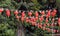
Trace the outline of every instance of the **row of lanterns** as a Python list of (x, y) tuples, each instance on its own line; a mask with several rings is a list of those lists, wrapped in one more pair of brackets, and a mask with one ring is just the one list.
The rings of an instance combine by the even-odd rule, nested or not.
[[(33, 11), (26, 12), (24, 11), (20, 12), (17, 10), (16, 10), (13, 12), (16, 18), (17, 19), (23, 22), (31, 23), (32, 26), (38, 26), (36, 27), (40, 28), (44, 30), (47, 30), (48, 32), (52, 31), (52, 29), (48, 28), (45, 27), (48, 26), (50, 27), (51, 25), (52, 27), (56, 26), (55, 21), (54, 23), (55, 19), (55, 18), (57, 11), (58, 10), (54, 9), (52, 10), (47, 10), (47, 12), (43, 11), (45, 10), (38, 12), (39, 11), (31, 12)], [(6, 16), (9, 17), (11, 16), (11, 11), (8, 9), (5, 10), (6, 12)], [(60, 27), (60, 18), (57, 18), (57, 22)], [(0, 8), (0, 15), (4, 10), (3, 8), (2, 8)], [(54, 32), (58, 32), (58, 30), (53, 29), (53, 33)], [(47, 22), (51, 21), (47, 19), (51, 19), (52, 24), (51, 22), (51, 24)], [(45, 20), (45, 23), (43, 24), (42, 25), (43, 20)], [(36, 21), (40, 20), (39, 21), (39, 22)], [(19, 14), (21, 15), (18, 15)], [(44, 17), (45, 17), (46, 18), (44, 18)], [(50, 18), (51, 17), (53, 18)]]

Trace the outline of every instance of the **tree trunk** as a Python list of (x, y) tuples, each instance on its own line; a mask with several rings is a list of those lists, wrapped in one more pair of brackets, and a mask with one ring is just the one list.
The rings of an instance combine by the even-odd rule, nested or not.
[(18, 26), (17, 32), (17, 36), (25, 36), (25, 32), (24, 28), (22, 24), (21, 25), (18, 24), (17, 28)]

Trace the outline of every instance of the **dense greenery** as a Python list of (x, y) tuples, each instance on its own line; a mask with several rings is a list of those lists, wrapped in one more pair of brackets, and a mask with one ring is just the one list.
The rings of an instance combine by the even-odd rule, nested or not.
[[(18, 25), (20, 25), (21, 23), (17, 21), (15, 15), (13, 14), (14, 13), (14, 11), (11, 11), (11, 16), (9, 17), (6, 16), (6, 13), (5, 13), (6, 11), (4, 10), (2, 14), (0, 14), (0, 36), (16, 36), (17, 35)], [(26, 8), (27, 8), (28, 10), (33, 9), (33, 10), (39, 10), (40, 8), (45, 8), (47, 6), (44, 4), (48, 2), (46, 0), (44, 0), (41, 3), (36, 0), (32, 0), (30, 1), (30, 0), (28, 0), (28, 1), (26, 0), (26, 4), (23, 4), (23, 2), (20, 2), (18, 3), (18, 1), (16, 0), (15, 2), (14, 0), (0, 0), (0, 7), (3, 7), (3, 8), (9, 8), (10, 10), (12, 10), (12, 9), (19, 9), (21, 7), (22, 4), (25, 5)], [(28, 34), (29, 33), (31, 36), (40, 36), (41, 35), (41, 36), (49, 36), (47, 34), (44, 33), (48, 33), (49, 34), (47, 31), (44, 31), (42, 29), (40, 29), (31, 25), (28, 25), (28, 23), (26, 23), (24, 24), (25, 25), (24, 27), (27, 35), (29, 36)], [(56, 2), (56, 7), (60, 7), (59, 3), (60, 4), (60, 0), (56, 0), (57, 2)], [(30, 2), (32, 3), (32, 7), (31, 4), (29, 4)], [(29, 30), (29, 29), (31, 29)], [(31, 30), (33, 30), (31, 31)], [(30, 33), (30, 32), (32, 32)], [(29, 2), (28, 2), (29, 1)], [(56, 27), (55, 27), (56, 28)], [(28, 28), (28, 29), (27, 29)], [(51, 33), (51, 32), (50, 33)], [(44, 34), (44, 35), (43, 34)], [(50, 36), (51, 36), (51, 35)]]

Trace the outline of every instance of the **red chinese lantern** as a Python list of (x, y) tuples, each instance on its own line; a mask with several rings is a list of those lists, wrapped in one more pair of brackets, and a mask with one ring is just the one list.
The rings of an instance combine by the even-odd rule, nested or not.
[(46, 19), (47, 18), (50, 16), (46, 15)]
[(54, 27), (55, 26), (52, 22), (51, 26)]
[(49, 33), (51, 31), (50, 28), (46, 28), (46, 29)]
[(51, 12), (50, 14), (51, 11), (49, 10), (46, 15), (46, 18), (50, 17)]
[(29, 20), (29, 24), (30, 23), (33, 21), (32, 16)]
[(29, 18), (27, 16), (26, 18), (26, 22), (29, 22)]
[(43, 16), (42, 16), (39, 18), (39, 19), (41, 23), (44, 19)]
[(54, 33), (56, 33), (56, 30), (53, 30)]
[(58, 11), (55, 9), (52, 11), (56, 13)]
[(40, 13), (43, 15), (46, 13), (43, 11)]
[(56, 13), (55, 12), (51, 12), (52, 17), (55, 17)]
[(28, 15), (31, 16), (32, 16), (32, 12), (28, 12)]
[(10, 16), (10, 10), (8, 9), (6, 9), (6, 14), (9, 18)]
[(35, 20), (38, 20), (38, 17), (35, 17)]
[(2, 13), (4, 9), (2, 8), (0, 8), (0, 13)]
[(36, 21), (34, 17), (35, 16), (31, 17), (31, 21), (35, 22)]
[(58, 18), (58, 22), (60, 22), (60, 18)]
[(18, 15), (18, 10), (17, 10), (13, 13), (16, 15)]
[(25, 12), (23, 10), (22, 15), (22, 17), (25, 17)]
[(46, 24), (42, 25), (45, 27), (46, 27)]
[(50, 17), (50, 12), (52, 11), (48, 11), (47, 15)]
[(19, 19), (19, 16), (16, 16), (17, 19)]
[(30, 17), (31, 22), (32, 21), (32, 17)]
[(55, 19), (53, 17), (52, 22), (53, 24)]
[(55, 8), (51, 13), (52, 17), (56, 17), (55, 16), (57, 12), (57, 10)]
[(35, 21), (35, 26), (37, 26), (36, 22)]
[(37, 11), (35, 13), (36, 18), (37, 17), (39, 16), (39, 15)]
[(42, 29), (42, 25), (40, 24), (37, 26)]
[(58, 23), (60, 27), (60, 18), (58, 18)]
[(33, 21), (36, 22), (36, 19), (34, 17)]
[(48, 19), (46, 17), (46, 23), (48, 23)]
[(29, 23), (31, 23), (31, 20), (29, 18)]
[(35, 26), (36, 22), (32, 22), (32, 26)]
[(48, 30), (49, 33), (51, 31), (49, 27)]
[(24, 17), (21, 17), (21, 21), (23, 22), (24, 21)]

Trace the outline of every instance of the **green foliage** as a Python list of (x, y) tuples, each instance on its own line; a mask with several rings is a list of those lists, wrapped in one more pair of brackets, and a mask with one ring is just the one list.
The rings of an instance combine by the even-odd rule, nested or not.
[(11, 29), (7, 30), (6, 29), (5, 34), (11, 36), (15, 36), (15, 31)]
[(35, 6), (29, 7), (34, 10), (39, 10), (41, 6), (38, 2), (37, 0), (33, 0), (31, 1), (35, 4), (33, 5)]
[(9, 24), (7, 23), (3, 23), (5, 24), (0, 24), (0, 36), (15, 36), (15, 31), (13, 29), (9, 29)]
[(9, 8), (11, 9), (16, 8), (12, 5), (11, 0), (1, 0), (0, 5), (0, 7)]
[(60, 7), (60, 0), (56, 0), (56, 5), (59, 9)]
[[(0, 13), (0, 36), (16, 36), (17, 33), (16, 32), (18, 26), (17, 26), (19, 23), (19, 26), (21, 22), (18, 22), (15, 18), (13, 12), (11, 12), (11, 17), (8, 18), (5, 13), (5, 11), (3, 13), (5, 14), (1, 15)], [(21, 3), (18, 3), (14, 1), (8, 0), (0, 0), (0, 7), (8, 8), (12, 10), (12, 9), (16, 9), (21, 6)], [(43, 29), (39, 29), (30, 25), (30, 24), (25, 22), (24, 25), (26, 27), (30, 27), (31, 26), (30, 30), (31, 29), (34, 30), (33, 34), (34, 32), (34, 36), (38, 36), (42, 35), (45, 36), (49, 36), (46, 34), (44, 34), (49, 32), (45, 31), (41, 30)], [(37, 0), (32, 0), (32, 2), (34, 5), (35, 6), (30, 6), (28, 7), (29, 9), (38, 10), (41, 8), (44, 8), (46, 6), (43, 6), (40, 4), (39, 3)], [(60, 0), (56, 0), (57, 2), (57, 4), (55, 5), (60, 7), (59, 3), (60, 5)], [(43, 0), (44, 3), (46, 3), (46, 0)], [(56, 27), (58, 26), (54, 27), (54, 28), (58, 28)], [(60, 26), (58, 29), (60, 30)], [(49, 24), (51, 22), (50, 20)], [(38, 20), (37, 22), (39, 22)], [(27, 7), (27, 6), (26, 5), (26, 7)], [(44, 22), (43, 21), (43, 23), (44, 23)], [(35, 30), (35, 28), (36, 28), (36, 29)], [(50, 34), (50, 36), (51, 36), (51, 35)]]
[[(15, 33), (16, 35), (16, 31), (17, 27), (15, 22), (14, 21), (14, 16), (13, 18), (14, 14), (12, 15), (10, 15), (12, 16), (8, 18), (5, 13), (5, 10), (2, 15), (1, 13), (0, 16), (0, 36), (16, 36)], [(15, 19), (15, 21), (16, 21), (16, 20)]]

